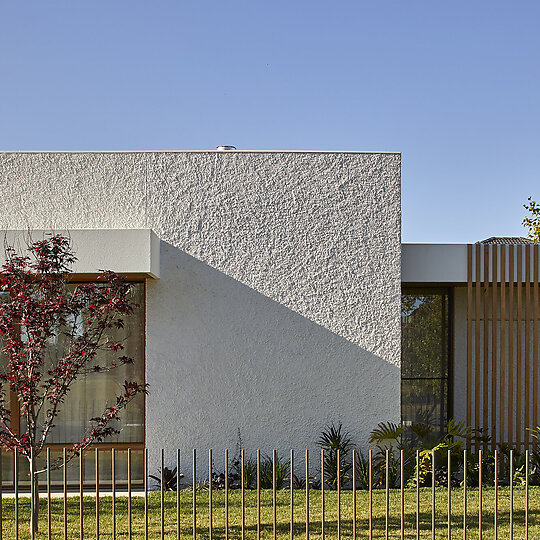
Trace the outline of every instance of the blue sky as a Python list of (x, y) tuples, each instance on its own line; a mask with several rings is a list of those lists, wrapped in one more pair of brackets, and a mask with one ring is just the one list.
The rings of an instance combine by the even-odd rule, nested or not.
[(233, 144), (240, 149), (393, 150), (402, 151), (403, 240), (410, 242), (470, 242), (494, 235), (522, 235), (523, 204), (529, 195), (540, 197), (540, 1), (453, 1), (272, 1), (160, 1), (114, 0), (86, 2), (32, 1), (3, 2), (0, 33), (2, 60), (0, 92), (0, 150), (80, 150), (211, 149), (220, 144)]

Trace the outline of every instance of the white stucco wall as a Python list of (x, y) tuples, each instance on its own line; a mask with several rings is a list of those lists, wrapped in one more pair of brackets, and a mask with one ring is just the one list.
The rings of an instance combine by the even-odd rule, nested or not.
[(155, 464), (158, 448), (214, 448), (219, 457), (226, 446), (234, 452), (239, 434), (247, 451), (312, 447), (325, 424), (341, 421), (359, 444), (365, 445), (370, 430), (380, 421), (400, 420), (400, 155), (391, 153), (237, 152), (129, 152), (123, 153), (0, 153), (0, 226), (6, 229), (150, 228), (161, 238), (160, 280), (149, 281), (147, 291), (147, 344), (146, 373), (151, 393), (147, 400), (146, 441)]

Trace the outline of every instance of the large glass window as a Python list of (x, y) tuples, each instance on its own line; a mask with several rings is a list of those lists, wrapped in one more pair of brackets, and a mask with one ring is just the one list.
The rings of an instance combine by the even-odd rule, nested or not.
[(418, 423), (425, 424), (442, 431), (448, 419), (449, 339), (449, 294), (447, 289), (417, 288), (404, 288), (402, 292), (402, 369), (401, 373), (402, 381), (401, 403), (402, 407), (402, 421), (407, 424)]
[[(47, 444), (58, 445), (53, 447), (50, 458), (54, 461), (62, 456), (60, 448), (81, 441), (90, 426), (89, 420), (102, 414), (106, 407), (114, 403), (117, 395), (122, 394), (124, 380), (145, 383), (145, 283), (137, 282), (131, 289), (132, 299), (137, 305), (133, 314), (124, 318), (124, 329), (107, 329), (107, 338), (111, 341), (121, 342), (125, 348), (120, 354), (133, 358), (135, 363), (116, 367), (109, 372), (88, 373), (80, 377), (72, 384), (55, 422), (55, 426), (47, 436)], [(103, 442), (118, 449), (116, 456), (116, 479), (121, 485), (127, 479), (127, 447), (134, 449), (131, 460), (133, 480), (136, 484), (142, 478), (143, 462), (142, 450), (137, 451), (144, 443), (144, 417), (145, 395), (139, 394), (120, 414), (120, 421), (113, 423), (119, 434), (106, 438)], [(66, 337), (60, 333), (49, 341), (45, 363), (53, 364), (66, 350)], [(10, 486), (13, 481), (13, 454), (4, 451), (0, 464), (3, 485)], [(90, 451), (84, 454), (83, 475), (84, 483), (95, 482), (94, 452)], [(100, 454), (100, 482), (111, 482), (111, 453), (103, 450)], [(16, 401), (12, 402), (11, 425), (24, 430), (24, 417), (18, 415)], [(27, 459), (19, 458), (19, 483), (26, 486), (28, 475)], [(69, 467), (67, 476), (68, 484), (77, 484), (79, 476), (76, 460), (73, 467)], [(51, 474), (52, 484), (62, 483), (62, 470), (53, 470)], [(103, 364), (101, 354), (115, 354), (100, 351), (93, 363)], [(7, 359), (0, 352), (0, 369), (5, 369)], [(44, 467), (45, 451), (40, 455), (38, 467)], [(9, 293), (0, 293), (0, 302), (9, 300)], [(68, 288), (73, 289), (77, 284), (69, 283)], [(6, 397), (9, 403), (10, 393), (8, 388)]]
[[(135, 363), (118, 366), (110, 371), (98, 372), (90, 372), (80, 376), (72, 383), (55, 421), (55, 426), (50, 432), (47, 438), (47, 444), (71, 444), (81, 441), (90, 427), (89, 419), (101, 416), (107, 407), (115, 403), (116, 397), (122, 393), (124, 381), (136, 381), (144, 384), (145, 376), (144, 351), (145, 339), (145, 283), (134, 283), (131, 290), (132, 300), (138, 305), (132, 315), (124, 317), (124, 327), (120, 329), (107, 329), (106, 340), (122, 342), (124, 349), (120, 354), (133, 358)], [(108, 444), (136, 443), (144, 443), (144, 394), (139, 394), (120, 414), (120, 421), (114, 423), (114, 428), (121, 432), (108, 438), (104, 442)], [(59, 333), (47, 346), (46, 363), (52, 365), (66, 353), (67, 342), (65, 334)], [(99, 365), (107, 364), (101, 356), (115, 354), (107, 351), (99, 351), (93, 363)], [(17, 421), (16, 410), (12, 410), (12, 424)], [(23, 416), (19, 418), (21, 430), (25, 429)], [(5, 358), (2, 354), (1, 364), (5, 366)], [(68, 288), (73, 289), (77, 284), (71, 283)]]
[[(138, 305), (133, 314), (124, 318), (124, 329), (108, 329), (106, 339), (123, 343), (124, 349), (120, 354), (133, 358), (135, 363), (119, 366), (107, 372), (91, 372), (79, 377), (72, 385), (55, 423), (55, 427), (48, 437), (48, 443), (74, 443), (80, 441), (85, 435), (90, 425), (89, 420), (102, 414), (108, 406), (112, 405), (123, 391), (123, 385), (125, 380), (143, 383), (145, 374), (144, 369), (144, 283), (134, 283), (132, 289), (132, 300)], [(129, 443), (144, 443), (144, 394), (139, 394), (120, 414), (120, 421), (113, 424), (120, 433), (109, 437), (104, 441), (108, 444)], [(48, 348), (48, 362), (55, 363), (58, 356), (64, 354), (63, 337), (61, 333)], [(105, 364), (101, 355), (107, 354), (110, 359), (111, 352), (99, 351), (92, 364)], [(71, 283), (68, 287), (75, 288)]]

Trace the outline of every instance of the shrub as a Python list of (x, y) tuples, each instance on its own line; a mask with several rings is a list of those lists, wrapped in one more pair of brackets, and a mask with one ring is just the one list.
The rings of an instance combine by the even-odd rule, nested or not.
[(337, 489), (338, 463), (338, 449), (340, 456), (340, 464), (339, 468), (341, 481), (344, 482), (350, 478), (350, 472), (352, 464), (349, 458), (349, 453), (353, 446), (352, 440), (348, 432), (344, 431), (341, 423), (336, 427), (333, 423), (322, 432), (317, 445), (324, 450), (324, 466), (325, 484)]
[[(260, 476), (261, 489), (273, 489), (273, 458), (269, 456), (265, 456), (261, 459)], [(290, 460), (284, 460), (276, 453), (275, 467), (276, 469), (276, 489), (283, 489), (285, 482), (289, 475), (290, 465)]]

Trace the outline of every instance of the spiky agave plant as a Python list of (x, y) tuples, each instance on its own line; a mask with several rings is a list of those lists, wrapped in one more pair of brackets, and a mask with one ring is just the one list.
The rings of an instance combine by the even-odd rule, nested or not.
[(349, 454), (353, 447), (352, 440), (349, 433), (343, 429), (341, 422), (338, 426), (331, 424), (322, 432), (317, 445), (324, 450), (324, 465), (325, 483), (332, 487), (337, 487), (338, 467), (338, 450), (339, 452), (339, 468), (341, 481), (344, 482), (349, 479), (352, 466), (350, 459)]

